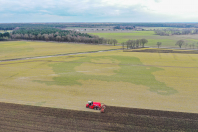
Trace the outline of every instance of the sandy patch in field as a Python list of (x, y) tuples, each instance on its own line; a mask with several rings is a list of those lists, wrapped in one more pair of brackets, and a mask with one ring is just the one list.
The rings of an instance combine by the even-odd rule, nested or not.
[(119, 61), (116, 61), (116, 59), (113, 63), (112, 60), (108, 59), (100, 59), (98, 60), (91, 60), (91, 63), (84, 63), (79, 66), (75, 67), (75, 69), (77, 72), (81, 72), (88, 75), (103, 75), (110, 76), (116, 74), (113, 72), (120, 69), (120, 66), (118, 66)]

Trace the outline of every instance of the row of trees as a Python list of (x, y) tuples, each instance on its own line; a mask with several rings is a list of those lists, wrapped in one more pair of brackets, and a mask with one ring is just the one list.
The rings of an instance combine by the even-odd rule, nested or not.
[(105, 44), (107, 43), (116, 45), (114, 44), (116, 43), (112, 43), (114, 42), (108, 39), (100, 38), (96, 36), (91, 38), (83, 36), (73, 36), (71, 35), (61, 36), (57, 34), (53, 34), (53, 33), (51, 34), (45, 34), (41, 35), (41, 34), (36, 35), (28, 34), (30, 35), (26, 34), (11, 34), (11, 39), (16, 39), (33, 40), (50, 41), (67, 42), (85, 43), (101, 44)]
[(190, 28), (195, 27), (193, 28), (198, 28), (198, 23), (111, 23), (105, 22), (107, 23), (6, 23), (0, 24), (0, 30), (12, 30), (16, 28), (16, 27), (23, 28), (57, 28), (77, 27), (95, 28), (100, 27), (108, 26), (108, 27), (112, 26), (117, 28), (122, 27), (133, 28), (138, 26), (143, 27), (169, 27), (186, 28)]
[[(189, 45), (189, 47), (194, 49), (197, 45), (197, 50), (198, 48), (198, 42), (196, 43), (194, 42), (190, 44), (189, 43), (184, 41), (185, 40), (178, 40), (175, 45), (180, 47), (181, 48), (183, 46), (185, 46), (186, 49)], [(157, 44), (155, 44), (159, 47), (158, 48), (162, 45), (162, 42), (157, 42)]]
[(40, 34), (41, 35), (46, 34), (50, 35), (48, 34), (55, 34), (56, 37), (56, 35), (59, 36), (64, 36), (69, 35), (78, 37), (77, 36), (92, 38), (96, 37), (95, 36), (85, 33), (81, 33), (76, 31), (68, 30), (62, 30), (55, 28), (48, 28), (36, 29), (32, 28), (34, 29), (29, 28), (31, 29), (27, 28), (20, 28), (20, 29), (13, 31), (12, 34), (21, 34), (25, 35), (26, 34), (30, 35), (31, 34), (36, 36)]
[(114, 44), (114, 47), (117, 43), (117, 40), (115, 39), (107, 39), (101, 38), (97, 36), (92, 35), (85, 33), (81, 33), (76, 31), (66, 30), (62, 30), (54, 28), (52, 29), (48, 28), (40, 29), (25, 29), (23, 28), (12, 32), (10, 36), (11, 39), (17, 39), (34, 40), (39, 40), (50, 41), (67, 42), (74, 42), (99, 44)]
[(181, 48), (183, 46), (185, 46), (186, 49), (188, 45), (189, 47), (194, 49), (196, 46), (196, 44), (198, 49), (198, 42), (196, 43), (194, 42), (190, 44), (189, 43), (184, 41), (185, 40), (178, 40), (175, 45), (180, 47)]
[(135, 26), (116, 26), (112, 29), (116, 30), (114, 29), (131, 29), (129, 30), (135, 29)]
[(148, 44), (148, 40), (143, 38), (143, 39), (129, 40), (125, 42), (122, 43), (124, 49), (124, 45), (128, 46), (127, 47), (127, 49), (133, 49), (141, 47), (145, 47), (144, 46), (147, 42)]
[(155, 30), (155, 34), (158, 35), (162, 36), (177, 35), (183, 35), (194, 34), (198, 34), (198, 29), (181, 29), (183, 30), (175, 29), (165, 29), (163, 30)]

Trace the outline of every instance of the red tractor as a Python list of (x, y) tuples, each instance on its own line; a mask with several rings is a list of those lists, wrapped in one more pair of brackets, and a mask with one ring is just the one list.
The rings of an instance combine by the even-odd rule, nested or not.
[[(104, 114), (104, 111), (106, 107), (107, 106), (102, 103), (98, 102), (88, 101), (88, 104), (86, 104), (86, 108), (95, 109), (96, 110), (100, 110), (102, 114), (103, 112)], [(102, 105), (101, 106), (101, 104), (102, 104)]]

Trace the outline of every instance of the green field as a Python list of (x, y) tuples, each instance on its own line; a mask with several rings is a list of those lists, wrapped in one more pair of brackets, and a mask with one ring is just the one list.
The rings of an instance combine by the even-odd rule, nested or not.
[(148, 39), (148, 43), (144, 46), (153, 46), (157, 47), (157, 42), (162, 42), (162, 47), (177, 47), (179, 46), (175, 46), (176, 42), (181, 39), (186, 41), (190, 44), (194, 42), (194, 41), (198, 41), (198, 35), (179, 35), (167, 36), (163, 36), (155, 35), (154, 31), (136, 31), (126, 32), (122, 31), (124, 32), (113, 32), (115, 33), (109, 32), (110, 33), (105, 32), (91, 33), (90, 34), (96, 35), (100, 37), (103, 37), (109, 39), (117, 39), (119, 44), (120, 43), (125, 42), (130, 39), (141, 39), (143, 38)]
[(0, 33), (11, 32), (13, 31), (11, 30), (0, 30)]
[[(94, 53), (63, 56), (59, 57), (43, 58), (16, 61), (0, 62), (0, 101), (4, 102), (24, 104), (51, 107), (81, 110), (86, 110), (85, 105), (88, 100), (99, 101), (108, 105), (128, 107), (176, 111), (189, 112), (198, 113), (198, 106), (196, 105), (198, 97), (198, 88), (197, 84), (198, 80), (198, 55), (194, 54), (159, 53), (121, 52), (123, 51), (113, 51)], [(7, 53), (8, 58), (26, 57), (20, 54), (24, 49), (26, 44), (32, 45), (30, 50), (28, 56), (36, 56), (40, 50), (39, 55), (56, 54), (63, 51), (63, 43), (51, 43), (25, 42), (23, 41), (14, 43), (10, 42), (11, 47), (10, 47), (4, 43), (1, 48), (7, 48), (7, 52), (10, 51), (10, 54)], [(84, 49), (80, 44), (65, 44), (66, 47), (71, 49), (67, 51), (66, 48), (64, 53), (71, 52), (77, 52), (90, 50), (99, 50), (98, 46), (92, 45), (85, 45)], [(48, 49), (39, 47), (40, 43), (42, 46), (47, 45)], [(105, 46), (101, 49), (107, 49), (113, 46)], [(14, 52), (14, 48), (18, 50), (18, 52)], [(6, 57), (0, 58), (0, 59), (1, 61)]]
[(67, 43), (49, 42), (41, 42), (23, 41), (3, 41), (1, 42), (0, 40), (0, 60), (11, 59), (15, 58), (34, 57), (39, 56), (54, 55), (61, 54), (76, 53), (92, 51), (104, 50), (113, 49), (117, 49), (122, 47), (120, 46), (115, 46), (117, 47), (112, 46), (96, 45), (77, 44), (73, 43), (71, 44)]

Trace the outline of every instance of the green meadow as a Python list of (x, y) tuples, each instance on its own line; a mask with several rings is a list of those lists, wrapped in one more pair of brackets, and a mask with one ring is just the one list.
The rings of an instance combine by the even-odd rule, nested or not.
[[(196, 54), (159, 53), (123, 52), (119, 50), (117, 51), (113, 51), (72, 55), (68, 55), (56, 57), (40, 58), (35, 59), (0, 62), (0, 101), (3, 102), (23, 104), (58, 108), (82, 110), (86, 110), (85, 105), (88, 100), (99, 101), (104, 103), (107, 105), (127, 107), (163, 110), (198, 113), (197, 99), (198, 95), (198, 88), (197, 84), (198, 80), (198, 55)], [(93, 45), (87, 45), (73, 44), (63, 44), (40, 42), (28, 42), (20, 41), (18, 42), (10, 43), (10, 47), (4, 43), (1, 48), (7, 48), (6, 55), (10, 58), (26, 57), (19, 52), (25, 52), (22, 50), (29, 48), (28, 56), (55, 54), (72, 52), (74, 53), (78, 52), (102, 49), (110, 49), (115, 46), (100, 47)], [(40, 48), (39, 44), (40, 44), (46, 48)], [(0, 60), (6, 59), (3, 56)]]
[(11, 30), (0, 30), (0, 33), (11, 32), (13, 31)]
[(162, 47), (177, 47), (179, 46), (175, 46), (176, 42), (181, 39), (184, 40), (190, 44), (194, 42), (194, 41), (198, 41), (198, 35), (179, 35), (167, 36), (163, 36), (155, 35), (154, 31), (134, 31), (128, 32), (122, 31), (116, 32), (116, 31), (114, 32), (105, 32), (91, 33), (89, 34), (97, 35), (97, 36), (109, 39), (117, 39), (119, 44), (120, 43), (125, 42), (130, 39), (140, 39), (144, 38), (148, 40), (148, 43), (144, 46), (148, 46), (157, 47), (157, 42), (162, 42)]
[(75, 53), (86, 52), (103, 50), (116, 49), (121, 48), (121, 46), (116, 47), (112, 46), (96, 45), (77, 44), (75, 43), (70, 44), (68, 43), (49, 42), (42, 42), (24, 41), (0, 41), (0, 60), (10, 59), (17, 58), (34, 57), (52, 55), (64, 54)]

